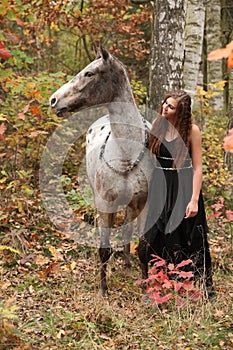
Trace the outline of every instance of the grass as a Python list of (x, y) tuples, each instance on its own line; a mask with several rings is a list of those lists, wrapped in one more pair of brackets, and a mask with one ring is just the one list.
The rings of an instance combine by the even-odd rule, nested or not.
[[(227, 242), (221, 242), (221, 252), (216, 244), (216, 238), (214, 236), (212, 249), (214, 257), (214, 278), (217, 294), (216, 300), (210, 303), (197, 302), (194, 307), (189, 305), (186, 309), (177, 310), (173, 302), (159, 306), (151, 302), (147, 302), (140, 288), (136, 283), (140, 278), (140, 270), (137, 257), (132, 255), (132, 270), (125, 271), (121, 257), (119, 253), (112, 256), (109, 263), (108, 270), (109, 296), (105, 299), (101, 299), (98, 294), (99, 274), (99, 262), (97, 249), (91, 248), (85, 248), (67, 240), (59, 240), (51, 235), (51, 239), (38, 243), (22, 258), (9, 251), (2, 252), (2, 263), (0, 267), (0, 286), (2, 290), (0, 302), (7, 303), (8, 310), (11, 304), (18, 307), (14, 313), (17, 319), (3, 318), (0, 306), (0, 329), (5, 329), (5, 334), (0, 342), (0, 350), (21, 349), (65, 350), (72, 349), (112, 349), (122, 349), (195, 350), (203, 349), (208, 350), (220, 349), (227, 350), (233, 348), (233, 332), (232, 327), (233, 277), (229, 272), (232, 265), (232, 252), (227, 251)], [(55, 253), (45, 260), (41, 259), (50, 248), (50, 242), (56, 242)], [(227, 271), (223, 267), (223, 260), (228, 267)], [(12, 246), (20, 247), (12, 241)]]

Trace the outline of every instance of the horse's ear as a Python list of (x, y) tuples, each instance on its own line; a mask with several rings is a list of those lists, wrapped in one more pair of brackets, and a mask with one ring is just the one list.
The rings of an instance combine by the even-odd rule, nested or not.
[(96, 59), (100, 58), (104, 58), (102, 59), (107, 60), (109, 57), (109, 53), (104, 47), (100, 46), (98, 47), (94, 46), (94, 48), (96, 52)]

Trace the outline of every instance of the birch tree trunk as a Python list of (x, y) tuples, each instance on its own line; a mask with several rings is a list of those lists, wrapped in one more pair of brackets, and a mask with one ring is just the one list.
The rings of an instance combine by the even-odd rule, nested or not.
[(193, 101), (195, 96), (198, 79), (199, 71), (202, 58), (203, 38), (204, 34), (205, 14), (205, 9), (204, 0), (188, 0), (187, 14), (186, 16), (185, 39), (185, 57), (183, 74), (184, 88), (190, 95)]
[[(222, 47), (221, 34), (221, 0), (207, 0), (206, 3), (206, 52), (207, 54), (212, 51), (221, 47)], [(221, 60), (213, 61), (207, 61), (206, 57), (203, 58), (206, 60), (206, 69), (207, 67), (206, 74), (207, 74), (206, 79), (207, 84), (213, 84), (223, 80), (222, 62)], [(217, 109), (222, 109), (224, 104), (223, 97), (223, 91), (218, 91), (220, 92), (211, 98), (211, 104)]]
[[(229, 42), (233, 40), (233, 0), (221, 0), (222, 18), (221, 16), (222, 26), (223, 46), (226, 46)], [(229, 129), (233, 128), (233, 69), (228, 69), (224, 63), (224, 68), (223, 73), (224, 75), (224, 79), (228, 81), (225, 90), (225, 99), (226, 111), (229, 117), (229, 123), (228, 127)], [(226, 155), (225, 160), (228, 168), (233, 174), (233, 154), (229, 152)]]
[(184, 39), (185, 31), (184, 33), (187, 5), (187, 0), (153, 0), (153, 13), (152, 36), (151, 46), (152, 46), (150, 67), (149, 80), (148, 102), (147, 107), (157, 111), (163, 97), (165, 91), (176, 88), (180, 88), (183, 87), (183, 73), (184, 51)]

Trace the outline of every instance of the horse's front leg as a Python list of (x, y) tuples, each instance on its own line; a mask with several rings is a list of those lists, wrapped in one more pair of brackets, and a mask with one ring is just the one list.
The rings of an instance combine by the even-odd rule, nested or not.
[(113, 214), (99, 213), (98, 224), (99, 224), (100, 242), (99, 254), (101, 262), (100, 281), (100, 296), (105, 297), (107, 290), (108, 290), (106, 277), (107, 265), (109, 259), (112, 253), (112, 251), (110, 243), (110, 236), (111, 228), (113, 220)]

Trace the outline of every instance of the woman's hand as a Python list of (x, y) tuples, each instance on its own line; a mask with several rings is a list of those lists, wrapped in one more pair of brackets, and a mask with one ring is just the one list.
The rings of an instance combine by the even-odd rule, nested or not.
[(198, 210), (198, 201), (191, 200), (188, 204), (186, 210), (186, 214), (185, 218), (190, 218), (195, 216), (196, 214), (197, 216)]

